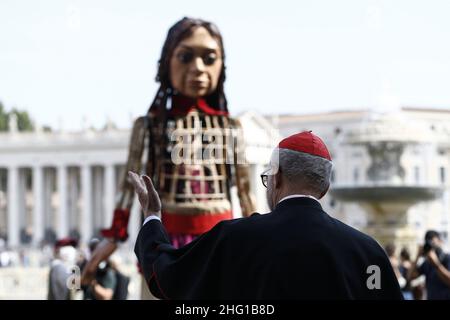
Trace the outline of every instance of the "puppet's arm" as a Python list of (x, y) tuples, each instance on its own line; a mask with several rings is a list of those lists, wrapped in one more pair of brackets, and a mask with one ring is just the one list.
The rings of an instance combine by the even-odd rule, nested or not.
[(253, 195), (250, 190), (250, 169), (245, 156), (245, 143), (243, 138), (242, 129), (241, 123), (236, 119), (231, 119), (231, 123), (233, 128), (233, 135), (235, 139), (233, 152), (234, 158), (233, 162), (235, 167), (234, 174), (235, 172), (235, 179), (241, 208), (243, 216), (247, 217), (256, 211), (255, 199)]
[(118, 242), (123, 242), (127, 240), (128, 234), (127, 230), (128, 226), (130, 211), (133, 203), (134, 195), (134, 189), (128, 178), (128, 171), (140, 172), (145, 140), (148, 132), (148, 117), (140, 117), (134, 123), (130, 140), (128, 158), (126, 168), (121, 179), (120, 188), (121, 191), (116, 204), (111, 228), (102, 230), (101, 232), (104, 238), (97, 246), (82, 272), (81, 283), (88, 286), (94, 278), (99, 264), (106, 259), (116, 250)]

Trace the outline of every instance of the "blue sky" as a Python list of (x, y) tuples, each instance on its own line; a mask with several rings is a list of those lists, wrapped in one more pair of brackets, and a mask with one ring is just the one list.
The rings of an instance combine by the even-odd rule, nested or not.
[(234, 114), (247, 110), (256, 110), (265, 114), (290, 113), (300, 114), (335, 110), (364, 109), (386, 110), (400, 105), (450, 109), (450, 1), (372, 0), (224, 1), (164, 1), (0, 0), (0, 99), (7, 108), (16, 107), (28, 110), (38, 123), (73, 131), (85, 124), (101, 127), (108, 118), (124, 128), (131, 126), (131, 118), (145, 113), (158, 87), (155, 81), (156, 65), (167, 30), (176, 21), (186, 15), (214, 21), (223, 33), (227, 58), (227, 74), (226, 89), (230, 111)]

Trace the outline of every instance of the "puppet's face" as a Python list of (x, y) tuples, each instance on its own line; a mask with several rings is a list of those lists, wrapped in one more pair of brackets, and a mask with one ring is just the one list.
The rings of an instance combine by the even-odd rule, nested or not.
[(222, 67), (221, 49), (218, 43), (204, 27), (197, 27), (192, 34), (192, 35), (182, 40), (175, 49), (170, 60), (170, 77), (173, 88), (185, 96), (192, 98), (199, 98), (213, 93), (217, 87)]

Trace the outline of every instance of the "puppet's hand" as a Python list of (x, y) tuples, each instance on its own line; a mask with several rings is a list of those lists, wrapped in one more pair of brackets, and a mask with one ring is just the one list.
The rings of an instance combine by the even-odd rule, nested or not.
[(154, 215), (160, 217), (161, 215), (161, 202), (158, 194), (155, 189), (151, 180), (147, 175), (140, 176), (133, 172), (129, 171), (128, 174), (132, 184), (133, 185), (138, 196), (139, 201), (143, 211), (144, 217), (145, 218), (151, 215)]

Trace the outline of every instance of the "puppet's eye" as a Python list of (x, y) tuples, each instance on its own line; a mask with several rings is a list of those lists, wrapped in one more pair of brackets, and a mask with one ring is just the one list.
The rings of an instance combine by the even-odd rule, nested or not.
[(210, 65), (214, 64), (217, 59), (217, 55), (214, 53), (211, 53), (207, 54), (207, 55), (203, 57), (204, 64), (206, 65)]
[(180, 52), (177, 56), (178, 60), (182, 63), (185, 64), (189, 63), (193, 60), (194, 56), (195, 55), (191, 52), (185, 51), (184, 52)]

